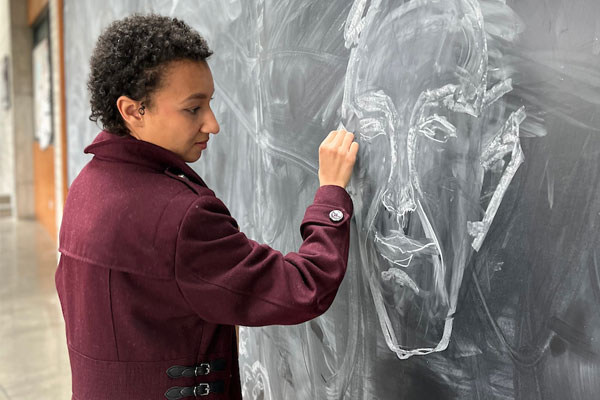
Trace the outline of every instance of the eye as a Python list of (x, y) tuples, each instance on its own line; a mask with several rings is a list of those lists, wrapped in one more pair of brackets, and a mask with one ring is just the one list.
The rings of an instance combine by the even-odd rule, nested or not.
[(192, 114), (196, 114), (197, 110), (201, 109), (199, 108), (201, 107), (195, 107), (191, 109), (189, 109), (185, 110)]

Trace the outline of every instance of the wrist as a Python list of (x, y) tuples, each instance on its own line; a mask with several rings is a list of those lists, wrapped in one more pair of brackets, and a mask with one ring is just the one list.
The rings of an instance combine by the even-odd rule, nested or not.
[(330, 186), (330, 185), (334, 186), (338, 186), (345, 189), (346, 186), (347, 185), (341, 182), (320, 182), (320, 187), (326, 186)]

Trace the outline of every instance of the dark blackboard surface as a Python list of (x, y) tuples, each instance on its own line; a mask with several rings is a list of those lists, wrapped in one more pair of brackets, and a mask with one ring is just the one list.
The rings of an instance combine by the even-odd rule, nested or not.
[(356, 209), (348, 272), (333, 306), (324, 316), (303, 325), (240, 329), (241, 373), (246, 399), (596, 399), (600, 390), (600, 5), (597, 0), (491, 0), (221, 1), (83, 1), (65, 0), (65, 23), (69, 172), (71, 181), (87, 160), (81, 152), (99, 130), (90, 123), (85, 83), (90, 52), (101, 29), (111, 21), (134, 12), (153, 11), (182, 18), (205, 35), (215, 53), (210, 62), (216, 85), (215, 111), (223, 129), (195, 167), (231, 210), (245, 233), (286, 253), (299, 247), (299, 222), (317, 187), (317, 147), (328, 131), (342, 124), (356, 133), (361, 148), (350, 190)]

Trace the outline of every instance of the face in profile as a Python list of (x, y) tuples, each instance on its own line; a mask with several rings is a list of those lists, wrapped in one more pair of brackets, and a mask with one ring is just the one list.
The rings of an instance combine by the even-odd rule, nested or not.
[(211, 99), (214, 93), (214, 86), (211, 70), (206, 62), (200, 61), (183, 60), (171, 62), (164, 72), (162, 84), (157, 91), (152, 94), (151, 101), (137, 123), (129, 127), (131, 134), (137, 138), (157, 145), (173, 152), (186, 162), (196, 162), (206, 149), (210, 134), (216, 134), (220, 129), (210, 105)]

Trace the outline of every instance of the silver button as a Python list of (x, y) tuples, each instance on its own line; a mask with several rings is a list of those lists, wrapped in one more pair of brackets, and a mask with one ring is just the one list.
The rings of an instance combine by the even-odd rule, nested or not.
[(330, 212), (329, 215), (330, 220), (334, 222), (338, 222), (342, 220), (344, 216), (343, 212), (339, 210), (334, 210)]

